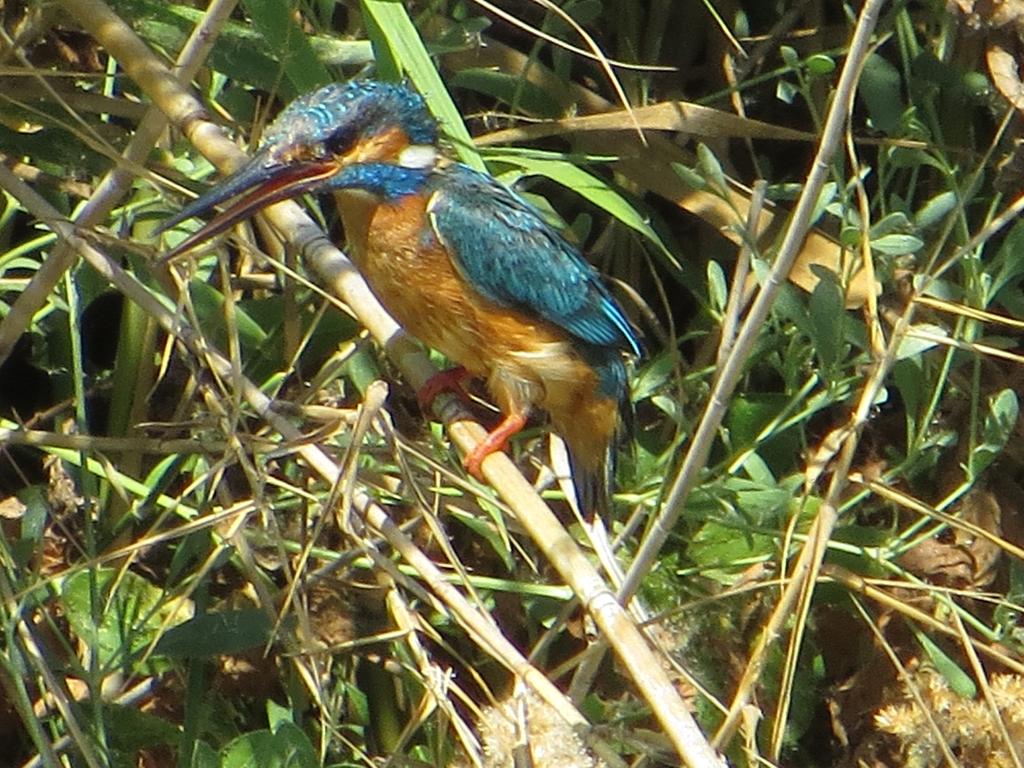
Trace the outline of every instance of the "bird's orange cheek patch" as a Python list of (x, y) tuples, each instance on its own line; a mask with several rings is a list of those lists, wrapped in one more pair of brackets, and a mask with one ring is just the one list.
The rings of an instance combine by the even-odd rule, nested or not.
[(403, 150), (409, 146), (409, 137), (400, 127), (394, 126), (374, 135), (362, 138), (347, 152), (337, 158), (340, 165), (345, 165), (372, 162), (395, 161)]

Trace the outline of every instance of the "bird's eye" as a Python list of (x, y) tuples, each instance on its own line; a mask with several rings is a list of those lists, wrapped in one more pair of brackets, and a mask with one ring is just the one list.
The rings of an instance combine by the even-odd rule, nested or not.
[(325, 143), (327, 151), (335, 155), (345, 154), (349, 150), (350, 150), (358, 137), (358, 133), (353, 126), (344, 126), (330, 134), (330, 135)]

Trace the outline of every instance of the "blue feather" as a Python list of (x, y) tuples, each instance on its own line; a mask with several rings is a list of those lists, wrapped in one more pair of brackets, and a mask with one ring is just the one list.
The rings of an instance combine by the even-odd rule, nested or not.
[(618, 348), (613, 347), (584, 344), (579, 347), (580, 354), (596, 373), (600, 382), (601, 395), (618, 400), (622, 400), (627, 390), (628, 376), (627, 370)]
[(447, 248), (455, 264), (474, 288), (491, 300), (539, 316), (558, 325), (577, 338), (580, 352), (598, 375), (603, 395), (620, 400), (626, 389), (627, 373), (619, 350), (640, 354), (640, 345), (628, 320), (591, 265), (520, 196), (489, 178), (465, 166), (453, 165), (438, 170), (409, 168), (386, 163), (366, 163), (346, 167), (324, 185), (331, 190), (360, 189), (391, 203), (410, 194), (432, 194), (431, 217), (437, 235)]
[(408, 168), (387, 163), (375, 162), (347, 166), (324, 184), (323, 189), (332, 190), (352, 189), (366, 191), (387, 202), (393, 202), (403, 197), (421, 192), (427, 185), (433, 169)]
[(424, 99), (419, 94), (402, 84), (366, 80), (354, 80), (341, 84), (331, 84), (295, 99), (278, 116), (267, 130), (261, 146), (266, 147), (278, 145), (285, 146), (301, 143), (310, 146), (334, 141), (341, 137), (369, 136), (398, 124), (405, 132), (412, 144), (433, 145), (438, 139), (437, 124), (428, 111)]
[(591, 265), (519, 195), (485, 175), (463, 165), (453, 165), (439, 171), (429, 180), (433, 196), (430, 206), (432, 225), (458, 268), (474, 288), (492, 301), (542, 317), (567, 331), (592, 349), (582, 351), (600, 358), (593, 361), (608, 395), (620, 397), (625, 390), (626, 373), (617, 349), (640, 355), (640, 343), (628, 320)]

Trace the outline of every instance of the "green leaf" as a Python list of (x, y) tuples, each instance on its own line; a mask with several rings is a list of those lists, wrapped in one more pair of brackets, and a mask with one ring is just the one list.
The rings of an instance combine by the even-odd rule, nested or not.
[(640, 367), (631, 385), (631, 397), (634, 402), (640, 402), (667, 387), (673, 379), (679, 361), (677, 355), (673, 354), (669, 349), (646, 360), (646, 364)]
[(908, 169), (919, 170), (923, 167), (933, 168), (944, 177), (951, 173), (949, 166), (943, 163), (937, 158), (922, 150), (906, 147), (898, 146), (890, 149), (887, 154), (889, 158), (889, 169)]
[[(225, 315), (224, 296), (219, 290), (208, 283), (198, 279), (192, 279), (189, 285), (193, 303), (200, 323), (217, 348), (226, 348), (227, 322)], [(234, 327), (238, 334), (239, 341), (245, 349), (251, 352), (258, 350), (267, 338), (267, 333), (236, 303), (234, 307)]]
[(220, 756), (220, 768), (276, 768), (282, 765), (274, 754), (273, 734), (267, 730), (262, 730), (243, 734), (226, 745)]
[(17, 500), (25, 506), (20, 518), (20, 532), (17, 540), (7, 542), (11, 549), (11, 553), (19, 567), (26, 567), (38, 554), (40, 545), (50, 514), (50, 505), (47, 500), (47, 492), (42, 485), (24, 486), (17, 494)]
[(910, 326), (907, 333), (901, 341), (897, 350), (896, 359), (901, 360), (917, 356), (926, 351), (935, 347), (940, 342), (914, 335), (912, 331), (916, 329), (931, 336), (942, 338), (948, 337), (948, 332), (944, 327), (933, 324), (923, 323)]
[[(604, 9), (604, 4), (599, 0), (581, 0), (577, 2), (564, 4), (565, 9), (579, 25), (586, 25), (598, 19)], [(561, 32), (570, 32), (572, 29), (569, 24), (558, 16), (552, 16), (552, 27)]]
[(858, 93), (867, 108), (870, 119), (875, 128), (889, 135), (899, 134), (901, 118), (905, 108), (901, 93), (902, 83), (899, 71), (883, 57), (876, 53), (870, 55), (865, 62), (858, 88)]
[(535, 84), (523, 79), (520, 75), (481, 68), (469, 68), (458, 72), (448, 80), (452, 88), (466, 88), (496, 98), (529, 114), (540, 117), (555, 118), (562, 116), (563, 110), (557, 99)]
[(923, 373), (920, 358), (915, 356), (902, 358), (893, 365), (893, 379), (902, 399), (909, 424), (916, 422), (927, 396), (926, 388), (927, 380)]
[(698, 169), (711, 186), (717, 190), (720, 194), (728, 192), (729, 186), (721, 166), (717, 158), (709, 147), (703, 143), (699, 143), (697, 149)]
[(1015, 558), (1007, 558), (1008, 576), (1008, 585), (1005, 596), (1005, 600), (1001, 600), (994, 614), (996, 624), (1000, 631), (1001, 636), (1007, 640), (1015, 640), (1015, 650), (1019, 653), (1021, 640), (1024, 635), (1024, 628), (1020, 627), (1018, 606), (1024, 604), (1024, 563)]
[(834, 368), (842, 358), (843, 340), (843, 323), (845, 312), (845, 302), (842, 289), (832, 273), (828, 272), (816, 285), (809, 301), (810, 328), (816, 354), (826, 371)]
[(814, 54), (807, 58), (806, 63), (808, 70), (812, 75), (821, 76), (830, 74), (837, 68), (833, 58), (824, 54)]
[(275, 740), (279, 743), (283, 753), (288, 757), (284, 765), (299, 768), (319, 768), (320, 762), (316, 750), (305, 732), (294, 723), (281, 721), (274, 731)]
[(477, 515), (461, 511), (453, 507), (449, 511), (455, 520), (469, 528), (474, 534), (488, 543), (492, 549), (501, 559), (506, 569), (510, 572), (514, 571), (515, 560), (509, 539), (505, 530), (497, 525), (493, 520), (483, 518)]
[(947, 682), (952, 690), (959, 695), (966, 698), (974, 698), (977, 694), (977, 688), (972, 678), (963, 670), (925, 633), (915, 627), (913, 631), (918, 641), (934, 666)]
[(824, 184), (814, 207), (811, 218), (811, 225), (815, 224), (831, 203), (835, 200), (838, 190), (838, 186), (836, 182), (830, 181)]
[[(178, 454), (170, 454), (156, 462), (141, 483), (149, 491), (140, 502), (139, 506), (155, 505), (159, 496), (182, 477), (182, 472), (191, 465), (191, 461)], [(178, 513), (187, 520), (195, 517), (195, 511), (183, 507), (178, 509)]]
[[(41, 166), (73, 167), (89, 174), (101, 174), (102, 156), (97, 153), (87, 151), (81, 141), (82, 137), (51, 123), (41, 130), (30, 133), (15, 131), (0, 124), (0, 143), (6, 155), (20, 157), (30, 157)], [(10, 104), (4, 104), (5, 118), (12, 121), (17, 119), (19, 111), (12, 108)], [(37, 116), (23, 112), (25, 121)]]
[(957, 202), (957, 194), (952, 191), (945, 191), (931, 198), (914, 214), (914, 224), (920, 230), (927, 229), (940, 223), (946, 215), (956, 208)]
[(378, 65), (385, 76), (396, 79), (403, 73), (407, 74), (417, 89), (425, 98), (431, 111), (438, 120), (445, 134), (451, 139), (462, 162), (478, 170), (484, 170), (484, 165), (459, 113), (431, 59), (417, 30), (402, 4), (393, 0), (361, 0), (364, 16), (377, 56)]
[(180, 737), (180, 729), (170, 722), (154, 715), (141, 711), (134, 707), (108, 704), (104, 706), (104, 714), (111, 740), (111, 746), (119, 752), (134, 754), (140, 750), (159, 745), (175, 745)]
[(719, 312), (724, 311), (728, 298), (728, 283), (724, 272), (720, 264), (713, 260), (709, 260), (707, 267), (709, 301), (714, 309)]
[(887, 215), (872, 224), (869, 231), (869, 238), (873, 241), (886, 235), (894, 233), (905, 233), (909, 231), (912, 226), (907, 216), (901, 210)]
[(862, 231), (860, 227), (848, 226), (843, 226), (840, 231), (839, 238), (840, 244), (845, 248), (851, 250), (858, 248), (860, 244), (862, 235)]
[(876, 239), (872, 239), (870, 243), (872, 249), (879, 253), (890, 256), (900, 256), (915, 253), (923, 247), (924, 243), (920, 238), (909, 234), (889, 234)]
[(701, 575), (729, 585), (738, 578), (740, 572), (754, 561), (769, 557), (777, 548), (774, 537), (764, 534), (743, 532), (736, 526), (728, 526), (713, 522), (704, 525), (690, 540), (687, 546), (687, 557), (703, 570)]
[(269, 44), (279, 60), (297, 95), (306, 93), (331, 82), (333, 78), (317, 57), (305, 34), (297, 25), (291, 14), (289, 5), (278, 0), (242, 0), (256, 29)]
[[(765, 461), (772, 474), (777, 475), (791, 471), (800, 450), (800, 431), (792, 427), (762, 436), (765, 429), (789, 404), (790, 398), (784, 394), (768, 393), (750, 393), (733, 396), (724, 422), (732, 439), (732, 450), (738, 453), (756, 446), (758, 457), (752, 461)], [(748, 472), (756, 471), (756, 467), (752, 464), (745, 467)], [(756, 442), (761, 437), (760, 444)]]
[(694, 169), (679, 163), (673, 163), (672, 167), (675, 172), (684, 183), (692, 189), (699, 191), (706, 189), (708, 185), (703, 176)]
[(200, 741), (196, 741), (194, 746), (189, 764), (189, 768), (220, 768), (220, 762), (218, 754), (206, 742)]
[(989, 466), (1002, 451), (1018, 420), (1019, 414), (1019, 406), (1016, 393), (1010, 389), (1004, 389), (989, 399), (989, 411), (985, 418), (982, 433), (982, 443), (972, 450), (968, 463), (971, 474), (976, 476)]
[(775, 478), (767, 462), (756, 452), (750, 452), (744, 457), (741, 467), (744, 473), (752, 480), (756, 482), (767, 486), (775, 483)]
[(155, 647), (155, 653), (172, 657), (200, 658), (240, 652), (267, 644), (273, 630), (272, 622), (265, 612), (255, 608), (202, 614), (181, 624), (165, 633)]
[(62, 588), (61, 597), (66, 617), (74, 634), (91, 648), (104, 666), (123, 664), (132, 656), (146, 648), (154, 639), (164, 622), (178, 606), (166, 601), (164, 591), (136, 574), (113, 569), (100, 569), (95, 571), (81, 571), (68, 578)]
[(221, 751), (221, 768), (319, 768), (320, 763), (315, 750), (306, 735), (292, 723), (282, 723), (277, 732), (263, 730), (247, 733), (235, 739)]
[(989, 297), (996, 296), (1003, 287), (1011, 283), (1016, 283), (1018, 277), (1024, 274), (1024, 219), (1020, 219), (1014, 225), (1005, 238), (994, 260), (994, 265), (998, 265), (989, 290)]
[(294, 723), (292, 710), (279, 704), (272, 699), (268, 699), (266, 703), (268, 725), (271, 731), (276, 733), (282, 723)]
[[(221, 27), (208, 60), (211, 69), (230, 74), (234, 82), (270, 91), (279, 87), (282, 66), (271, 40), (256, 28), (256, 18), (252, 24), (229, 21)], [(169, 4), (161, 0), (112, 0), (111, 5), (133, 21), (133, 26), (144, 39), (168, 51), (179, 51), (193, 28), (203, 20), (207, 12), (179, 4)], [(368, 40), (346, 40), (324, 35), (304, 35), (318, 60), (317, 69), (322, 65), (341, 66), (361, 66), (373, 62), (372, 48)], [(289, 77), (287, 82), (297, 90), (298, 86)]]

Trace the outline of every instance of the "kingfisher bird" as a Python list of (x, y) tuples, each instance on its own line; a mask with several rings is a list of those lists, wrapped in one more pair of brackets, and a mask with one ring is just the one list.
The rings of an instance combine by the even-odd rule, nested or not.
[(578, 505), (585, 515), (607, 517), (611, 504), (615, 441), (628, 388), (626, 358), (642, 354), (639, 339), (622, 308), (584, 257), (519, 194), (483, 173), (444, 158), (437, 124), (421, 95), (404, 84), (357, 80), (328, 85), (296, 99), (279, 114), (250, 162), (161, 225), (161, 232), (233, 199), (226, 209), (176, 247), (170, 256), (187, 251), (269, 204), (310, 192), (333, 192), (347, 240), (348, 252), (379, 301), (406, 330), (457, 365), (423, 387), (427, 400), (464, 377), (482, 378), (504, 418), (464, 460), (465, 469), (480, 480), (483, 461), (522, 429), (534, 408), (544, 410), (567, 445)]

